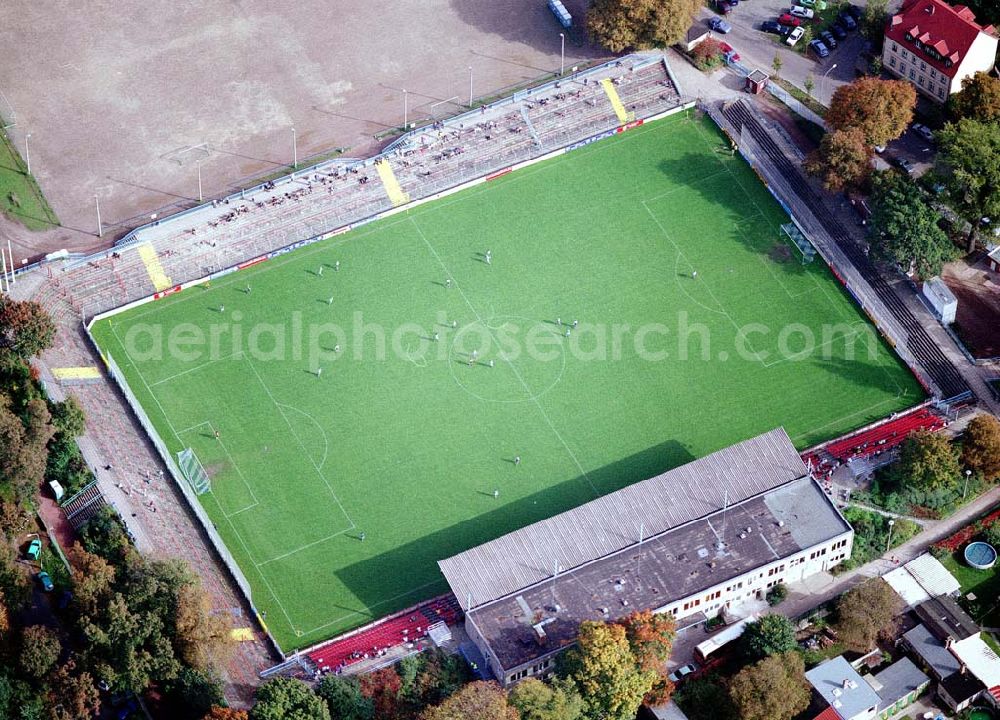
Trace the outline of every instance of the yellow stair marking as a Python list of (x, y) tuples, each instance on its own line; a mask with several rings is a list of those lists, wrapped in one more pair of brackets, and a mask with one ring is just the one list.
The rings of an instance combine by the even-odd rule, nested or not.
[(252, 628), (248, 627), (243, 627), (241, 628), (235, 628), (231, 630), (230, 635), (232, 639), (239, 642), (248, 641), (253, 641), (255, 638)]
[(52, 368), (51, 372), (57, 380), (79, 380), (100, 379), (101, 375), (99, 369), (93, 366), (86, 366), (82, 367), (68, 367)]
[(409, 196), (402, 189), (388, 161), (383, 160), (376, 163), (376, 167), (388, 196), (394, 207), (404, 204), (409, 202)]
[(611, 79), (606, 78), (601, 80), (601, 84), (607, 95), (611, 103), (620, 122), (624, 124), (634, 119), (634, 114), (627, 111), (624, 106)]
[(149, 275), (151, 281), (157, 291), (162, 291), (172, 286), (171, 278), (167, 277), (161, 264), (154, 248), (148, 244), (143, 244), (138, 247), (138, 251)]

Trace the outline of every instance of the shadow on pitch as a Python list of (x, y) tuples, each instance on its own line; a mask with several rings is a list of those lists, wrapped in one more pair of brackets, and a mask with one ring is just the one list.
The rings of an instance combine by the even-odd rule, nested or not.
[[(381, 616), (441, 591), (441, 587), (429, 588), (418, 594), (402, 597), (389, 603), (385, 599), (440, 577), (436, 565), (438, 561), (533, 523), (573, 508), (594, 499), (593, 484), (603, 495), (691, 461), (695, 458), (682, 443), (670, 440), (588, 473), (513, 502), (504, 499), (503, 479), (484, 481), (485, 487), (468, 493), (466, 499), (443, 493), (444, 487), (428, 492), (414, 491), (414, 497), (425, 497), (428, 503), (466, 503), (481, 514), (376, 556), (334, 571), (337, 578), (365, 607), (374, 609), (376, 615)], [(505, 473), (531, 473), (532, 457), (524, 453), (519, 466), (514, 466), (513, 458), (501, 457)], [(415, 505), (413, 515), (405, 520), (419, 526), (420, 514), (427, 505)], [(386, 587), (385, 581), (372, 581), (377, 578), (391, 579), (391, 587)], [(633, 540), (631, 534), (623, 533), (620, 541)], [(368, 532), (366, 542), (376, 540), (374, 533)], [(499, 497), (494, 498), (493, 489), (499, 490)]]

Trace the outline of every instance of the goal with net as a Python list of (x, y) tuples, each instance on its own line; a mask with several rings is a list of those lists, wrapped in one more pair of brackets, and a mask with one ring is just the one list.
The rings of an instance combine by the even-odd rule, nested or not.
[(194, 452), (192, 448), (187, 448), (177, 453), (177, 459), (179, 468), (195, 492), (200, 495), (211, 490), (210, 480), (205, 470)]

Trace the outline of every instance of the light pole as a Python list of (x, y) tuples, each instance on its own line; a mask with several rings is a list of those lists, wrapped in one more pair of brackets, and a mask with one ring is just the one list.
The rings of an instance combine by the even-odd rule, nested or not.
[(966, 469), (965, 474), (966, 478), (963, 493), (963, 500), (966, 498), (968, 483), (972, 473), (971, 469)]
[(473, 91), (473, 67), (468, 65), (469, 75), (469, 104), (470, 109), (473, 105), (474, 98)]
[(561, 44), (560, 57), (560, 71), (559, 75), (561, 76), (564, 74), (565, 56), (565, 33), (559, 33)]
[(825, 89), (825, 80), (828, 74), (834, 69), (838, 66), (838, 63), (833, 63), (823, 74), (821, 77), (821, 83)]
[(198, 186), (199, 202), (203, 202), (202, 178), (201, 167), (200, 161), (197, 165), (198, 181)]
[(292, 136), (293, 152), (293, 169), (297, 168), (297, 138), (296, 131), (293, 126), (291, 129)]
[(408, 92), (406, 89), (402, 89), (404, 105), (403, 112), (403, 128), (404, 132), (408, 129)]
[(888, 522), (888, 527), (889, 527), (887, 540), (886, 553), (888, 553), (891, 545), (891, 539), (892, 529), (895, 523), (895, 520), (890, 518)]
[(27, 133), (25, 137), (25, 155), (27, 170), (28, 175), (31, 175), (30, 146), (29, 143), (31, 137), (31, 133)]
[(102, 237), (103, 233), (103, 228), (101, 218), (99, 200), (99, 196), (95, 195), (95, 200), (97, 213), (98, 233), (97, 232), (98, 237)]

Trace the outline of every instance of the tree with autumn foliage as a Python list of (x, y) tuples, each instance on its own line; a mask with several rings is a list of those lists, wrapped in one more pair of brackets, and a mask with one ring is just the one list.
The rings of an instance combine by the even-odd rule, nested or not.
[(862, 77), (837, 89), (833, 95), (825, 120), (833, 131), (857, 128), (862, 131), (866, 143), (870, 146), (881, 146), (901, 136), (913, 118), (913, 113), (916, 103), (916, 91), (910, 83), (900, 80), (884, 80), (874, 77)]
[(653, 688), (659, 676), (656, 672), (640, 668), (638, 661), (629, 643), (625, 627), (615, 623), (610, 624), (597, 621), (585, 621), (580, 626), (577, 638), (577, 646), (568, 652), (566, 658), (567, 674), (573, 681), (585, 702), (584, 717), (594, 720), (631, 720), (635, 715), (643, 699)]
[(742, 669), (730, 682), (730, 695), (739, 712), (740, 720), (789, 720), (805, 710), (809, 705), (811, 692), (804, 673), (804, 662), (799, 652), (792, 651), (774, 655)]
[(402, 685), (400, 677), (394, 668), (390, 666), (362, 675), (359, 680), (361, 696), (371, 700), (377, 717), (382, 718), (396, 717)]
[(684, 38), (702, 4), (701, 0), (594, 0), (587, 14), (586, 24), (592, 39), (613, 53), (619, 53), (629, 49), (671, 46)]
[(78, 670), (75, 660), (70, 660), (56, 669), (48, 678), (48, 703), (51, 720), (88, 720), (96, 716), (100, 710), (101, 704), (96, 681), (90, 673)]
[(0, 360), (13, 360), (25, 362), (38, 355), (50, 346), (55, 335), (55, 326), (50, 317), (39, 303), (32, 301), (19, 301), (0, 296)]
[(656, 673), (658, 677), (651, 690), (647, 694), (644, 701), (650, 704), (661, 704), (668, 701), (674, 690), (674, 686), (667, 676), (665, 663), (669, 659), (676, 632), (676, 624), (671, 615), (646, 610), (634, 612), (618, 621), (625, 629), (629, 645), (636, 659), (638, 668), (643, 671)]
[(879, 638), (891, 639), (898, 624), (898, 617), (903, 608), (900, 598), (890, 585), (880, 578), (873, 578), (843, 594), (838, 601), (836, 630), (839, 640), (852, 650), (863, 653), (872, 650)]
[(421, 720), (518, 720), (517, 710), (508, 703), (507, 693), (495, 682), (476, 681), (466, 685), (438, 705), (426, 709), (420, 716)]
[(843, 129), (835, 130), (824, 135), (817, 150), (810, 154), (805, 164), (806, 171), (821, 178), (825, 188), (832, 192), (839, 192), (847, 188), (861, 185), (871, 172), (872, 147), (868, 142), (864, 131), (859, 127), (850, 127)]
[(985, 480), (992, 482), (1000, 479), (1000, 420), (990, 414), (980, 414), (969, 422), (962, 439), (962, 454), (961, 463), (967, 468), (981, 473)]
[(961, 481), (960, 451), (943, 435), (926, 431), (919, 431), (910, 434), (900, 446), (899, 460), (893, 467), (891, 471), (900, 487), (912, 487), (924, 492), (956, 489)]
[(949, 108), (955, 117), (961, 119), (968, 119), (991, 123), (1000, 122), (1000, 79), (989, 73), (980, 71), (963, 79), (960, 92), (951, 96), (949, 102)]
[(203, 720), (248, 720), (248, 715), (246, 711), (233, 709), (228, 707), (213, 706), (208, 713), (204, 716)]

